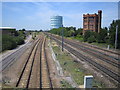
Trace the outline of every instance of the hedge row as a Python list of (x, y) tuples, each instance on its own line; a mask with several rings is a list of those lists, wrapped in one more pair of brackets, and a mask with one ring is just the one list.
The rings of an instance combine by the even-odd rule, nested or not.
[(18, 44), (19, 45), (20, 45), (24, 43), (24, 38), (23, 38), (19, 36), (15, 37), (17, 36), (4, 35), (2, 37), (2, 51), (6, 50), (10, 50), (16, 48)]

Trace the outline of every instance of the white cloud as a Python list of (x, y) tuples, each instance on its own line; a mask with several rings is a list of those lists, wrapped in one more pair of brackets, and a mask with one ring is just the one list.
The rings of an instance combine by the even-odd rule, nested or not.
[(41, 24), (39, 25), (45, 29), (47, 28), (48, 30), (50, 27), (50, 17), (57, 14), (58, 12), (51, 9), (52, 6), (51, 5), (47, 3), (44, 3), (40, 4), (42, 3), (33, 2), (33, 4), (35, 4), (37, 8), (37, 12), (32, 12), (34, 13), (28, 16), (26, 16), (26, 20), (27, 19), (31, 21), (36, 21), (39, 23), (37, 24)]
[[(82, 17), (83, 13), (86, 13), (86, 11), (82, 9), (80, 12), (73, 12), (75, 13), (69, 12), (65, 12), (58, 10), (53, 10), (53, 8), (52, 4), (44, 2), (40, 3), (42, 2), (32, 2), (33, 6), (33, 7), (28, 7), (29, 5), (28, 3), (28, 6), (27, 6), (16, 8), (14, 8), (10, 7), (11, 10), (18, 12), (22, 9), (22, 10), (25, 9), (24, 11), (29, 10), (27, 9), (31, 10), (31, 9), (34, 11), (31, 14), (27, 14), (27, 16), (23, 17), (26, 19), (26, 23), (29, 25), (24, 27), (29, 28), (35, 29), (33, 28), (40, 29), (50, 29), (50, 17), (54, 15), (59, 15), (63, 16), (64, 27), (65, 26), (74, 26), (78, 28), (78, 27), (82, 27), (83, 25), (83, 20), (82, 20), (83, 18)], [(114, 11), (105, 10), (107, 11), (105, 15), (104, 13), (103, 21), (102, 25), (109, 25), (112, 22), (109, 20), (113, 20), (114, 17), (116, 17), (116, 15), (112, 15)], [(35, 8), (35, 10), (33, 10), (33, 8)], [(109, 24), (107, 24), (108, 22)], [(112, 16), (109, 16), (110, 15)], [(108, 18), (109, 17), (111, 18)]]
[(29, 16), (28, 16), (25, 18), (31, 21), (37, 21), (39, 25), (45, 29), (48, 28), (46, 29), (50, 29), (50, 17), (54, 15), (59, 15), (63, 16), (63, 22), (64, 26), (69, 26), (82, 27), (82, 15), (81, 17), (82, 13), (66, 13), (64, 12), (51, 9), (52, 8), (51, 4), (47, 3), (41, 3), (43, 4), (39, 3), (35, 2), (35, 4), (33, 1), (33, 4), (38, 5), (35, 7), (39, 7), (38, 8), (37, 12), (34, 13)]

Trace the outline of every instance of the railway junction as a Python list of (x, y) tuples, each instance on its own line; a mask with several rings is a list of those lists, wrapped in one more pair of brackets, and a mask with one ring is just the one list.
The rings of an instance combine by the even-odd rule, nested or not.
[[(81, 84), (82, 80), (76, 77), (75, 79), (74, 74), (75, 76), (78, 72), (80, 73), (84, 71), (75, 71), (77, 72), (75, 73), (71, 73), (73, 68), (71, 68), (71, 71), (67, 70), (66, 67), (69, 63), (71, 59), (71, 62), (76, 63), (76, 67), (78, 66), (80, 69), (80, 66), (88, 72), (99, 82), (104, 83), (106, 87), (102, 87), (96, 84), (92, 86), (95, 87), (99, 87), (103, 88), (108, 87), (112, 88), (116, 88), (120, 86), (120, 73), (119, 68), (120, 64), (119, 62), (120, 58), (118, 57), (120, 53), (115, 51), (109, 50), (95, 46), (79, 42), (65, 38), (64, 39), (64, 51), (61, 50), (62, 40), (63, 39), (59, 36), (45, 32), (43, 33), (38, 34), (34, 40), (32, 38), (24, 45), (13, 52), (9, 53), (9, 55), (3, 57), (1, 62), (0, 63), (2, 64), (2, 68), (0, 72), (2, 72), (2, 79), (1, 83), (3, 88), (65, 88), (63, 87), (68, 88), (66, 87), (73, 88), (84, 88)], [(65, 54), (68, 53), (66, 58), (66, 59), (63, 59), (64, 58), (65, 57), (58, 57), (62, 54), (58, 52), (56, 52), (54, 47), (59, 48), (60, 51)], [(59, 58), (64, 60), (63, 61), (63, 66), (61, 61), (58, 60)], [(65, 62), (64, 63), (65, 60), (69, 60)], [(71, 58), (67, 58), (69, 56)]]

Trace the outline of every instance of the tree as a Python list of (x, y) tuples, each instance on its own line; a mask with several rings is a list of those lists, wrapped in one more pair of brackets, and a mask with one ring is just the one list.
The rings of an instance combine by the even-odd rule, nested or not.
[(35, 32), (38, 32), (36, 29)]
[(12, 49), (16, 47), (17, 47), (17, 42), (15, 41), (15, 37), (13, 36), (7, 35), (3, 35), (2, 38), (2, 51)]
[(108, 34), (105, 38), (105, 42), (108, 44), (110, 44), (110, 36)]
[(111, 45), (115, 46), (115, 41), (116, 29), (117, 24), (118, 26), (118, 35), (117, 42), (118, 40), (117, 44), (117, 48), (119, 48), (120, 50), (120, 20), (113, 20), (111, 24), (110, 25), (109, 30), (110, 38), (109, 36), (110, 41), (109, 39)]
[(96, 41), (95, 37), (94, 36), (90, 36), (87, 41), (89, 42), (87, 43), (92, 43)]
[(107, 33), (108, 33), (107, 27), (103, 28), (102, 28), (99, 33), (97, 37), (96, 38), (98, 43), (105, 43), (105, 38), (107, 37)]
[(91, 35), (91, 31), (86, 31), (83, 37), (84, 42), (86, 42)]
[(83, 29), (82, 28), (78, 28), (75, 33), (75, 36), (80, 35), (84, 34), (83, 33)]
[(43, 30), (40, 30), (41, 33)]
[(19, 35), (18, 31), (15, 31), (14, 34), (15, 36), (19, 36)]
[(26, 31), (23, 27), (22, 31)]

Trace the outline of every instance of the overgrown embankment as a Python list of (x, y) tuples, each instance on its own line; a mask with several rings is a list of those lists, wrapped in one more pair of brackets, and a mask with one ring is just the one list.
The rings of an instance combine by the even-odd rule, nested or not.
[(2, 51), (14, 49), (15, 48), (19, 45), (24, 44), (24, 41), (26, 37), (25, 31), (23, 30), (18, 30), (20, 31), (15, 31), (11, 34), (12, 33), (8, 34), (2, 34), (2, 40), (1, 38), (2, 42), (2, 50), (0, 52)]

